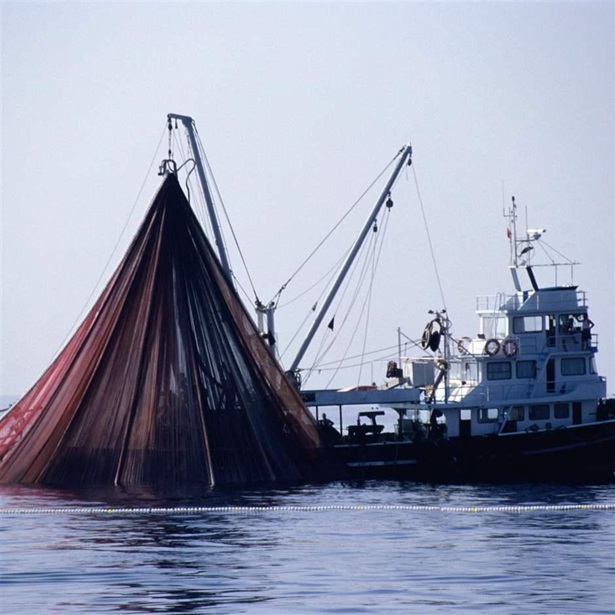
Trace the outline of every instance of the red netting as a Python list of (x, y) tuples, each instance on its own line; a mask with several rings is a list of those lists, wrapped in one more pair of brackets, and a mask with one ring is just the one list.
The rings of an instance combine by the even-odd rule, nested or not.
[(123, 260), (97, 302), (68, 344), (31, 390), (0, 420), (0, 481), (57, 484), (179, 484), (197, 482), (214, 485), (304, 478), (310, 471), (318, 438), (314, 419), (280, 369), (221, 270), (217, 260), (174, 175), (167, 176)]

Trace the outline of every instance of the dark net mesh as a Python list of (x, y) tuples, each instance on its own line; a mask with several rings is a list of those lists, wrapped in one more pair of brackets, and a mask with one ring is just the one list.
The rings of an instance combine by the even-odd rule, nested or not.
[(319, 440), (314, 419), (280, 369), (221, 270), (215, 256), (174, 175), (167, 176), (126, 255), (97, 302), (68, 344), (31, 390), (0, 420), (0, 482), (48, 483), (61, 485), (114, 483), (123, 485), (204, 483), (208, 485), (303, 479), (311, 473)]

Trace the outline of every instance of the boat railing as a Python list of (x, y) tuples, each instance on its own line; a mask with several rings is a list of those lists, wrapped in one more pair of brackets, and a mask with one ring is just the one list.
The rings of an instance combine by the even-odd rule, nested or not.
[(509, 400), (530, 399), (576, 394), (581, 394), (584, 389), (588, 395), (600, 396), (604, 394), (600, 391), (596, 391), (596, 387), (604, 389), (604, 378), (592, 373), (568, 379), (562, 382), (557, 382), (553, 390), (547, 391), (546, 381), (531, 379), (525, 382), (519, 382), (512, 384), (491, 384), (478, 388), (475, 392), (480, 391), (483, 403), (505, 402)]
[(539, 311), (547, 311), (553, 309), (560, 309), (564, 307), (571, 309), (583, 307), (587, 307), (587, 301), (586, 292), (572, 288), (563, 287), (552, 289), (542, 289), (550, 292), (523, 291), (515, 294), (479, 295), (476, 299), (476, 311), (480, 313), (496, 312), (504, 308), (510, 311), (520, 310), (524, 308)]
[(551, 337), (547, 336), (546, 346), (549, 350), (561, 352), (573, 352), (581, 350), (597, 350), (598, 346), (598, 334), (592, 333), (588, 341), (583, 340), (581, 332), (573, 334), (567, 334)]
[[(500, 295), (495, 296), (487, 295), (476, 296), (476, 312), (483, 312), (498, 311), (502, 304), (502, 296)], [(507, 299), (504, 297), (504, 301)]]

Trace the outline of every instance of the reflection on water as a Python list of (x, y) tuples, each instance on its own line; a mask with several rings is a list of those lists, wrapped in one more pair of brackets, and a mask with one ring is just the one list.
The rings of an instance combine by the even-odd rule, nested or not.
[(555, 613), (572, 612), (613, 613), (615, 606), (613, 587), (615, 564), (615, 512), (593, 510), (459, 513), (435, 511), (327, 509), (309, 512), (288, 507), (394, 505), (461, 507), (613, 503), (615, 486), (434, 486), (395, 482), (334, 484), (263, 490), (212, 491), (205, 493), (162, 494), (116, 490), (62, 491), (39, 488), (5, 487), (0, 489), (1, 508), (134, 507), (206, 506), (211, 507), (284, 506), (264, 512), (223, 511), (186, 514), (71, 514), (64, 512), (46, 515), (0, 516), (2, 613), (98, 613), (122, 611), (132, 613), (337, 613), (384, 612), (413, 613), (462, 611)]

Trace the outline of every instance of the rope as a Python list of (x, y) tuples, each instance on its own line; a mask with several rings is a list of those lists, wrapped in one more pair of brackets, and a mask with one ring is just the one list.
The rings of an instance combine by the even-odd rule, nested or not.
[(56, 351), (53, 356), (55, 358), (65, 346), (78, 323), (80, 323), (89, 304), (104, 277), (125, 233), (149, 177), (153, 166), (156, 159), (168, 125), (166, 123), (161, 135), (157, 146), (140, 188), (116, 242), (90, 294), (84, 303), (82, 308), (65, 337)]
[[(320, 361), (328, 352), (336, 340), (339, 333), (344, 326), (349, 316), (349, 308), (346, 312), (342, 321), (332, 333), (333, 337), (328, 341), (331, 336), (325, 330), (321, 338), (312, 366), (306, 370), (306, 374), (303, 379), (304, 385), (315, 371), (319, 371), (317, 366)], [(344, 299), (351, 285), (352, 280), (364, 254), (369, 251), (368, 244), (370, 242), (366, 242), (362, 245), (358, 256), (353, 263), (342, 289), (342, 294), (336, 299), (336, 307), (330, 310), (334, 318)], [(364, 276), (366, 261), (362, 265), (362, 269), (359, 275), (359, 280), (356, 286), (355, 292), (350, 303), (351, 308), (359, 294)], [(349, 253), (353, 246), (350, 246), (345, 254)], [(340, 260), (340, 267), (343, 260)]]
[[(341, 364), (345, 359), (337, 361), (335, 362), (339, 364), (334, 367), (323, 367), (321, 363), (317, 368), (318, 373), (334, 371), (337, 373), (338, 371), (363, 367), (368, 364), (374, 364), (395, 359), (397, 355), (397, 347), (395, 347), (395, 353), (390, 353), (384, 356), (375, 358), (368, 361), (361, 359), (361, 363), (347, 364)], [(329, 381), (326, 388), (328, 388), (330, 383)]]
[(545, 246), (554, 252), (566, 261), (568, 261), (563, 265), (574, 265), (578, 264), (573, 261), (560, 252), (541, 238), (541, 240), (536, 242), (543, 251), (552, 262), (554, 265), (554, 259), (550, 256), (545, 248)]
[[(351, 286), (351, 282), (357, 270), (362, 259), (363, 259), (354, 293), (341, 323), (338, 323), (337, 328), (327, 346), (325, 347), (327, 337), (323, 337), (312, 366), (308, 371), (305, 382), (314, 371), (318, 371), (318, 364), (329, 351), (337, 339), (340, 332), (344, 327), (350, 315), (350, 311), (356, 302), (367, 274), (367, 270), (369, 262), (369, 255), (372, 251), (370, 245), (375, 243), (375, 238), (371, 238), (369, 242), (364, 243), (357, 258), (353, 264), (348, 276), (344, 284), (343, 290), (337, 302), (337, 306), (333, 312), (334, 316), (339, 309), (343, 302), (347, 292)], [(360, 321), (360, 319), (353, 332), (348, 346), (346, 352), (353, 340)], [(362, 309), (359, 316), (361, 318), (364, 309)], [(331, 383), (331, 379), (327, 385), (328, 387)]]
[(242, 251), (241, 249), (232, 224), (223, 200), (208, 159), (207, 157), (198, 133), (195, 128), (196, 138), (212, 182), (216, 193), (220, 202), (223, 212), (231, 233), (245, 271), (250, 285), (256, 301), (258, 302), (259, 298)]
[[(361, 360), (359, 373), (357, 379), (357, 384), (360, 384), (364, 362), (365, 352), (369, 322), (371, 302), (374, 279), (384, 244), (388, 225), (390, 210), (387, 209), (382, 227), (382, 231), (374, 233), (369, 252), (366, 256), (357, 287), (357, 290), (348, 309), (348, 313), (355, 304), (364, 281), (367, 277), (368, 266), (371, 264), (371, 274), (370, 281), (366, 296), (360, 311), (354, 331), (353, 331), (344, 353), (338, 362), (338, 368), (334, 372), (327, 384), (327, 388), (330, 386), (342, 364), (346, 359), (346, 354), (349, 350), (352, 344), (364, 314), (366, 313), (364, 337), (363, 342), (362, 352), (360, 356)], [(348, 318), (346, 317), (339, 328), (338, 333)], [(319, 364), (315, 364), (315, 368), (319, 368)], [(317, 359), (323, 358), (325, 353)]]
[[(199, 198), (195, 199), (195, 204), (193, 205), (191, 197), (192, 192), (191, 185), (191, 180), (190, 178), (192, 171), (187, 173), (185, 181), (186, 191), (188, 201), (192, 206), (203, 227), (203, 221), (206, 220), (204, 205)], [(174, 136), (174, 143), (180, 154), (180, 158), (183, 162), (180, 168), (190, 160), (194, 160), (184, 149), (184, 139), (180, 139), (177, 135), (177, 126), (173, 134)], [(202, 211), (196, 211), (200, 204)], [(193, 171), (196, 167), (196, 162), (194, 162)], [(194, 194), (199, 195), (198, 189)]]
[(282, 286), (276, 295), (279, 302), (279, 296), (293, 279), (311, 259), (320, 248), (329, 238), (340, 225), (384, 174), (398, 157), (399, 152), (386, 166), (381, 172), (364, 191), (348, 210), (329, 232), (314, 249)]
[[(371, 307), (371, 303), (374, 280), (377, 268), (381, 257), (390, 218), (391, 209), (387, 207), (384, 217), (383, 229), (381, 235), (381, 239), (375, 259), (372, 264), (372, 272), (369, 289), (369, 301), (367, 307), (367, 311), (364, 336), (361, 360), (363, 362), (365, 357), (365, 349), (367, 342)], [(362, 363), (359, 373), (357, 384), (359, 385), (362, 374), (363, 363)]]
[[(363, 335), (363, 342), (361, 350), (361, 363), (357, 379), (357, 386), (361, 384), (362, 373), (365, 362), (365, 356), (370, 320), (374, 280), (379, 259), (384, 241), (381, 241), (376, 253), (376, 241), (374, 244), (374, 249), (371, 260), (371, 276), (365, 302), (362, 308), (360, 317), (361, 319), (365, 311), (365, 323)], [(389, 218), (386, 215), (384, 224), (383, 239), (386, 233), (387, 222)]]
[[(280, 355), (280, 359), (284, 357), (285, 354), (289, 349), (297, 337), (301, 332), (306, 323), (316, 310), (318, 305), (325, 294), (328, 287), (324, 286), (321, 291), (312, 307), (308, 311), (304, 319), (295, 332)], [(314, 284), (301, 295), (304, 295), (324, 280), (326, 276), (330, 275), (333, 271), (338, 269), (341, 265), (344, 257), (342, 257), (319, 281)], [(281, 308), (285, 307), (295, 300), (291, 300), (290, 302), (279, 307)], [(280, 294), (277, 295), (279, 302)], [(278, 309), (278, 303), (276, 304), (276, 309)], [(298, 299), (299, 297), (294, 298)]]
[[(367, 306), (366, 328), (369, 320), (369, 306), (371, 299), (371, 283), (367, 295), (361, 307), (354, 330), (353, 330), (347, 345), (341, 358), (337, 361), (338, 364), (331, 377), (327, 383), (326, 388), (330, 387), (342, 364), (346, 359), (346, 354), (350, 349), (356, 335)], [(343, 320), (338, 329), (338, 334), (346, 322), (350, 311), (354, 305), (359, 292), (357, 292), (348, 309), (347, 315)], [(335, 337), (329, 346), (321, 356), (317, 357), (317, 361), (320, 361), (330, 349), (335, 339)], [(362, 368), (364, 361), (365, 343), (362, 348), (361, 361), (358, 366)], [(315, 362), (314, 369), (320, 369), (319, 364)], [(360, 381), (361, 369), (358, 376), (358, 384)], [(362, 284), (362, 279), (359, 283)], [(366, 330), (365, 337), (367, 332)]]
[[(304, 296), (324, 281), (330, 279), (332, 272), (338, 270), (342, 263), (345, 255), (343, 255), (322, 277), (298, 295), (283, 304), (276, 303), (276, 309), (282, 309), (290, 305)], [(325, 286), (318, 297), (317, 302), (319, 302), (328, 287)], [(278, 303), (280, 296), (278, 293)]]
[(299, 327), (295, 333), (284, 348), (280, 355), (280, 361), (282, 360), (292, 344), (299, 334), (301, 330), (309, 319), (314, 310), (311, 309), (306, 315), (303, 320)]
[(537, 505), (470, 506), (404, 505), (357, 505), (269, 506), (202, 506), (170, 507), (112, 507), (10, 508), (0, 509), (0, 516), (69, 515), (99, 515), (122, 516), (151, 515), (240, 514), (294, 513), (309, 513), (335, 511), (350, 512), (383, 512), (388, 511), (452, 513), (520, 513), (586, 511), (615, 511), (615, 503), (594, 504)]
[(426, 231), (431, 255), (438, 284), (444, 309), (448, 311), (446, 305), (441, 281), (436, 261), (432, 242), (421, 196), (416, 175), (415, 165), (413, 163), (412, 168), (417, 194)]
[[(393, 345), (384, 348), (371, 351), (357, 355), (354, 355), (350, 357), (347, 357), (343, 360), (351, 360), (359, 358), (363, 359), (365, 356), (393, 350), (397, 353), (398, 345)], [(326, 363), (319, 363), (319, 369), (323, 369), (325, 366), (338, 364), (340, 360), (336, 359), (335, 361), (331, 361)], [(382, 359), (375, 359), (372, 361), (377, 361)], [(390, 355), (386, 355), (385, 359), (386, 358)]]
[[(301, 332), (306, 323), (315, 311), (326, 292), (328, 287), (325, 285), (321, 290), (312, 308), (309, 309), (304, 319), (295, 332), (280, 355), (280, 358), (283, 358), (285, 354), (289, 349), (297, 337)], [(285, 307), (301, 296), (305, 294), (321, 283), (322, 281), (334, 271), (338, 270), (341, 266), (345, 256), (344, 254), (335, 265), (334, 264), (324, 276), (299, 296), (285, 304), (279, 307), (281, 308)], [(279, 301), (280, 296), (279, 292), (277, 296)], [(276, 302), (276, 309), (278, 309), (278, 305)]]

